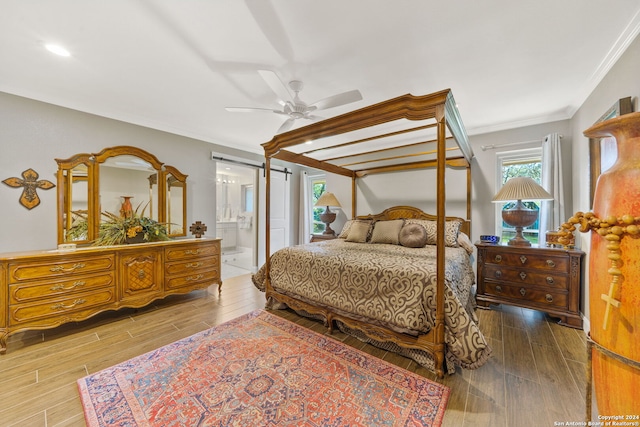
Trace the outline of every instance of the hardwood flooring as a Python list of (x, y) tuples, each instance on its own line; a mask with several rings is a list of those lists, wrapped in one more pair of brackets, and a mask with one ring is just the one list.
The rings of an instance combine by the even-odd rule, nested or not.
[[(182, 296), (172, 296), (142, 309), (104, 313), (89, 320), (44, 331), (30, 331), (13, 335), (9, 340), (7, 354), (0, 357), (0, 426), (50, 427), (57, 426), (84, 426), (84, 418), (76, 386), (77, 379), (262, 307), (265, 295), (255, 289), (247, 275), (225, 280), (222, 294), (218, 295), (216, 287)], [(441, 380), (409, 359), (382, 350), (335, 331), (333, 336), (348, 344), (431, 379), (447, 384), (452, 389), (443, 425), (454, 427), (477, 426), (552, 426), (568, 422), (584, 421), (586, 385), (586, 342), (582, 331), (560, 326), (540, 312), (508, 306), (499, 306), (489, 310), (478, 310), (481, 328), (495, 351), (489, 362), (477, 370), (461, 370)], [(273, 312), (321, 333), (327, 333), (322, 323), (301, 317), (289, 311)]]

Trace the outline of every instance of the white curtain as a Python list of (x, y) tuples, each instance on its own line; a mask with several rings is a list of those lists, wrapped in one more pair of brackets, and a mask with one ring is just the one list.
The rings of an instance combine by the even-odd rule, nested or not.
[(299, 244), (304, 244), (310, 242), (310, 214), (309, 210), (310, 202), (310, 193), (308, 175), (306, 171), (302, 171), (300, 175), (299, 220), (299, 239), (298, 237)]
[(549, 201), (542, 201), (541, 206), (539, 228), (541, 241), (543, 241), (544, 232), (557, 230), (560, 225), (566, 221), (565, 214), (565, 206), (562, 164), (561, 145), (561, 136), (557, 133), (552, 133), (544, 138), (542, 145), (542, 170), (541, 183), (544, 188), (552, 195), (554, 199)]

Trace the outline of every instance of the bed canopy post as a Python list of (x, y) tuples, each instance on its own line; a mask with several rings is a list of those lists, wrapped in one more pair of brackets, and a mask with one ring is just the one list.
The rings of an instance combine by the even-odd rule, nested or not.
[(355, 219), (357, 210), (356, 207), (356, 199), (357, 187), (356, 183), (358, 182), (356, 180), (357, 178), (355, 174), (352, 177), (352, 184), (351, 188), (352, 188), (351, 192), (352, 194), (351, 198), (352, 202), (352, 208), (351, 219)]
[(265, 270), (266, 274), (265, 285), (265, 295), (268, 302), (269, 296), (271, 290), (270, 271), (270, 229), (270, 177), (271, 173), (270, 160), (270, 156), (266, 154), (265, 159), (265, 217)]
[(469, 223), (469, 227), (468, 234), (471, 239), (471, 211), (472, 189), (472, 182), (471, 165), (469, 162), (466, 168), (467, 172), (467, 201), (466, 218)]
[(445, 202), (446, 142), (446, 123), (445, 114), (443, 106), (437, 106), (436, 110), (437, 132), (437, 165), (436, 169), (437, 197), (437, 235), (436, 239), (437, 247), (436, 263), (437, 267), (436, 282), (436, 305), (435, 328), (436, 341), (435, 345), (438, 350), (435, 355), (435, 367), (439, 376), (444, 374), (444, 342), (445, 337), (444, 322), (445, 254), (445, 223), (446, 219)]

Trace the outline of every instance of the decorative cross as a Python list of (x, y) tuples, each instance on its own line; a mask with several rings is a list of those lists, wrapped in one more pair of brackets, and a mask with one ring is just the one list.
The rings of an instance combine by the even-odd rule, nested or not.
[(608, 318), (611, 311), (611, 307), (612, 305), (619, 309), (620, 305), (620, 301), (613, 298), (614, 291), (617, 280), (614, 280), (618, 277), (615, 277), (610, 285), (609, 294), (601, 294), (601, 299), (606, 302), (606, 306), (604, 318), (603, 323), (603, 329), (606, 330), (607, 328)]
[(30, 210), (40, 204), (40, 199), (36, 191), (38, 188), (46, 190), (56, 187), (52, 182), (45, 180), (38, 180), (39, 174), (32, 169), (28, 169), (21, 173), (24, 179), (22, 179), (15, 177), (8, 178), (2, 181), (5, 184), (14, 188), (23, 187), (23, 191), (19, 201), (25, 207)]
[(200, 221), (197, 221), (191, 225), (190, 228), (190, 232), (198, 238), (199, 238), (204, 234), (207, 229), (207, 226)]

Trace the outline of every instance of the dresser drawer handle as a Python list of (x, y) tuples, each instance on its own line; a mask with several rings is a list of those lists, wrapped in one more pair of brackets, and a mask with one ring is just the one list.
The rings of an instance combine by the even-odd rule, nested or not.
[(58, 265), (51, 268), (50, 269), (51, 272), (72, 272), (74, 271), (85, 267), (85, 264), (81, 263), (76, 263), (78, 264), (74, 264), (71, 268), (65, 269), (65, 267), (63, 266)]
[(198, 249), (194, 250), (184, 250), (183, 254), (184, 253), (186, 255), (196, 255), (200, 254), (200, 250)]
[(202, 266), (203, 264), (203, 262), (197, 262), (193, 263), (190, 263), (186, 265), (186, 268), (198, 268)]
[(527, 260), (527, 257), (523, 255), (521, 257), (520, 255), (520, 260), (522, 264), (525, 264)]
[(58, 291), (62, 290), (64, 291), (71, 290), (77, 288), (82, 287), (87, 283), (84, 281), (76, 281), (76, 282), (71, 285), (72, 286), (66, 287), (61, 284), (52, 286), (50, 289), (52, 291)]
[(201, 279), (205, 276), (203, 274), (199, 274), (195, 276), (191, 276), (187, 278), (186, 277), (186, 281), (196, 281)]
[(496, 255), (494, 259), (496, 261), (494, 262), (500, 263), (502, 260), (502, 256), (498, 254), (499, 255)]
[(86, 303), (86, 300), (82, 299), (76, 299), (73, 303), (69, 305), (65, 305), (64, 303), (59, 303), (52, 306), (51, 305), (51, 310), (61, 310), (70, 309), (82, 304)]
[(550, 276), (546, 277), (546, 280), (547, 284), (551, 285), (554, 284), (554, 278)]
[(495, 288), (497, 292), (502, 292), (502, 287), (499, 285), (498, 284)]
[(555, 262), (551, 260), (546, 260), (546, 263), (548, 267), (553, 268), (556, 266)]
[(501, 278), (502, 276), (502, 272), (500, 270), (496, 270), (498, 271), (495, 271), (494, 276), (497, 278)]
[(521, 288), (519, 291), (522, 296), (524, 297), (526, 294), (526, 290), (525, 288)]
[(550, 294), (546, 294), (546, 297), (545, 298), (547, 302), (552, 303), (553, 301), (553, 296)]
[(146, 275), (146, 274), (144, 269), (140, 269), (138, 272), (137, 277), (138, 275), (138, 279), (144, 279)]
[(527, 273), (525, 272), (520, 272), (520, 274), (519, 275), (522, 280), (525, 280), (527, 276)]

